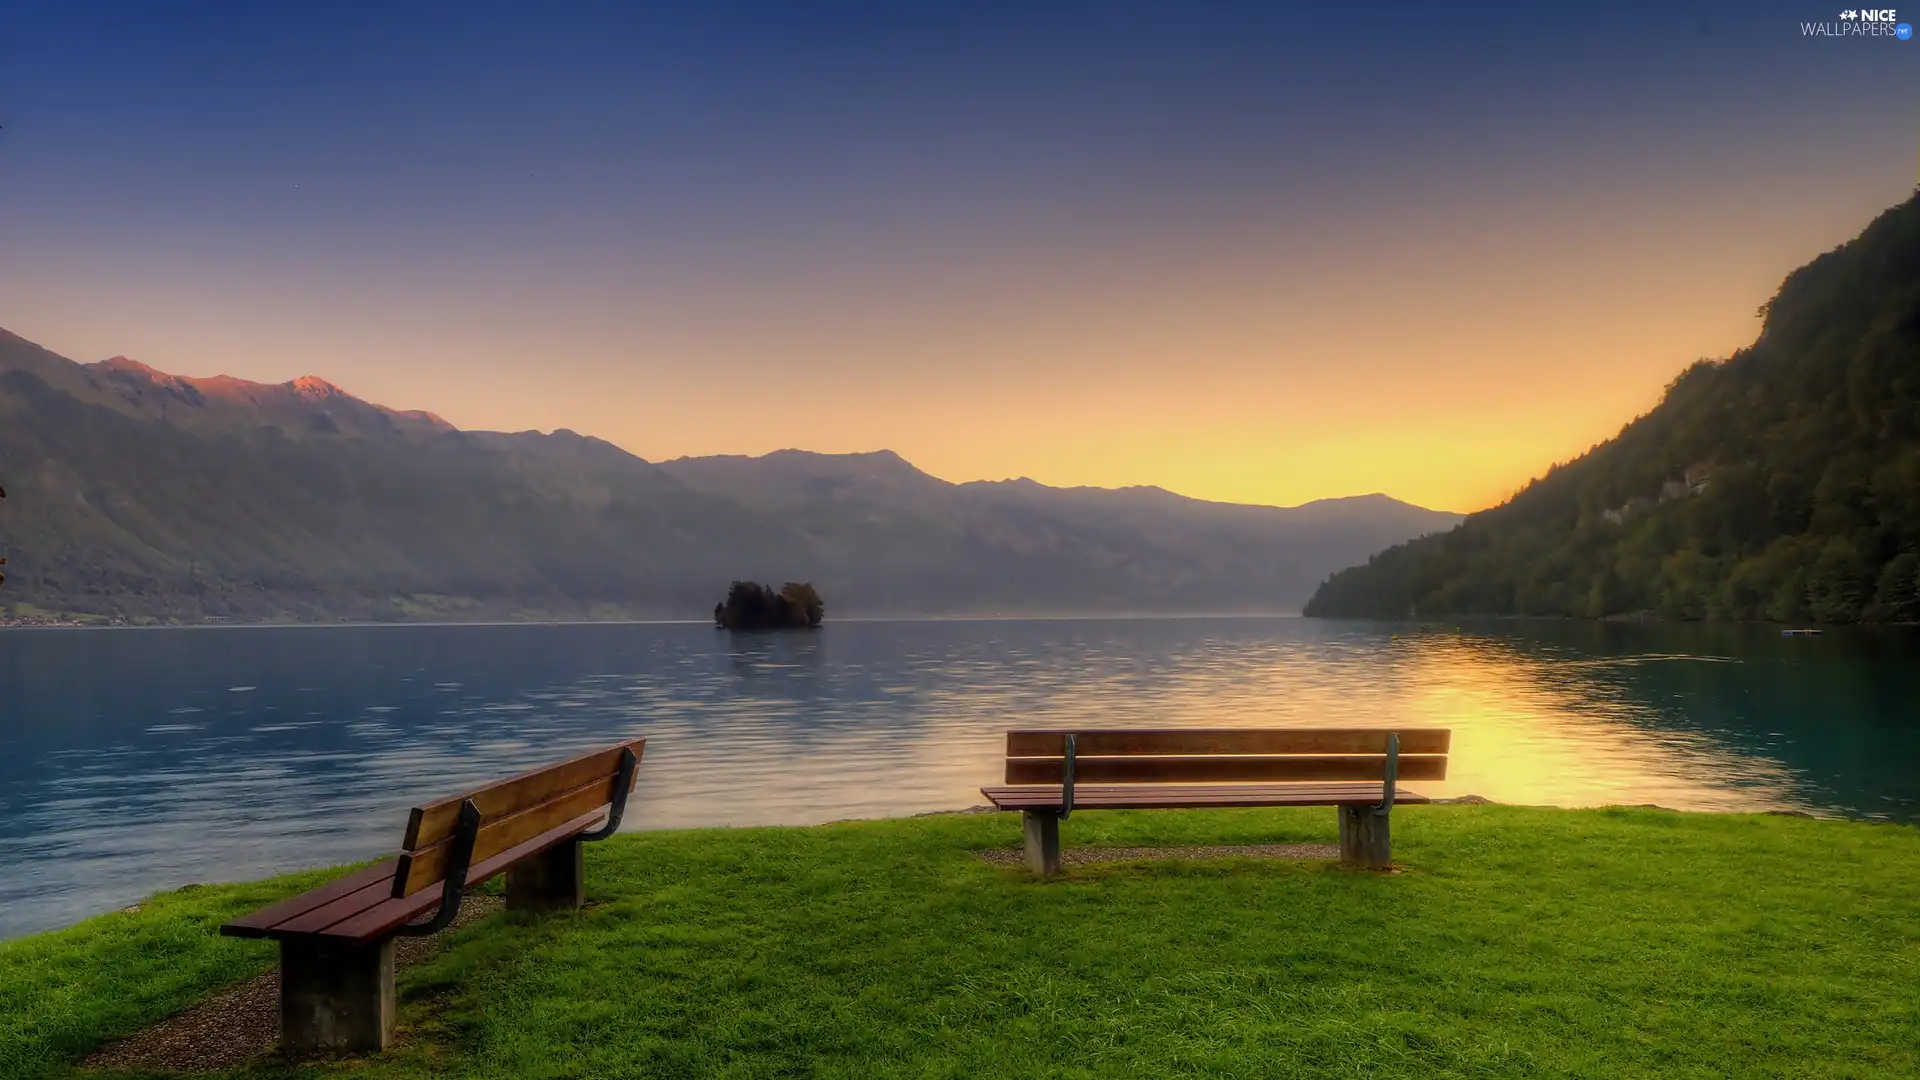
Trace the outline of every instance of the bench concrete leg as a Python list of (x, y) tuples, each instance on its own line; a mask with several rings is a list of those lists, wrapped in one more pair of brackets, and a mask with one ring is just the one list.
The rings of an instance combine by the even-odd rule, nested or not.
[(1036, 875), (1044, 878), (1059, 875), (1062, 866), (1059, 832), (1060, 818), (1057, 812), (1043, 810), (1023, 811), (1025, 861), (1029, 869)]
[(371, 944), (296, 938), (281, 941), (281, 1040), (283, 1053), (295, 1059), (331, 1054), (376, 1052), (391, 1044), (394, 1026), (394, 942), (391, 938)]
[(1339, 841), (1341, 862), (1375, 868), (1388, 868), (1391, 863), (1390, 815), (1376, 813), (1373, 806), (1340, 806), (1339, 811)]
[(576, 839), (556, 846), (509, 867), (506, 877), (506, 901), (508, 909), (541, 912), (578, 909), (584, 901), (583, 843)]

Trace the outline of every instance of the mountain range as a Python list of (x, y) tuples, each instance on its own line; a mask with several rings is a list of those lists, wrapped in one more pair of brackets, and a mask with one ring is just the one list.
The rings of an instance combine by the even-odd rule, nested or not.
[(1756, 342), (1727, 358), (1693, 364), (1671, 384), (1657, 407), (1581, 457), (1555, 468), (1503, 505), (1471, 516), (1456, 530), (1394, 547), (1330, 579), (1310, 601), (1307, 614), (1346, 616), (1487, 614), (1841, 623), (1920, 621), (1920, 199), (1920, 194), (1878, 216), (1859, 236), (1793, 272), (1762, 310), (1763, 324)]
[(829, 616), (1254, 612), (1296, 612), (1317, 582), (1391, 544), (1454, 526), (1460, 517), (1373, 495), (1282, 508), (1205, 502), (1154, 488), (1053, 488), (1027, 480), (951, 484), (886, 451), (835, 456), (788, 449), (758, 457), (703, 457), (651, 463), (604, 441), (570, 432), (464, 432), (431, 413), (387, 410), (313, 376), (278, 385), (171, 375), (123, 357), (82, 365), (0, 330), (0, 527), (0, 551), (11, 558), (0, 607), (14, 618), (59, 614), (142, 621), (705, 617), (733, 579), (813, 581), (827, 600)]

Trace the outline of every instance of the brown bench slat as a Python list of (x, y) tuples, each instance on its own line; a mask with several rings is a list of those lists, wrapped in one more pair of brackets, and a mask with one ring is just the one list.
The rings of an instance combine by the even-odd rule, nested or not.
[[(1139, 785), (1107, 786), (1075, 784), (1075, 809), (1141, 809), (1369, 805), (1380, 803), (1383, 795), (1382, 783), (1331, 785)], [(981, 788), (983, 796), (1002, 810), (1058, 808), (1062, 802), (1061, 786), (1056, 784)], [(1419, 804), (1431, 801), (1427, 796), (1395, 786), (1395, 803)]]
[(265, 930), (375, 883), (391, 883), (397, 860), (390, 858), (314, 889), (232, 920), (219, 928), (222, 934), (241, 937), (265, 937)]
[(369, 884), (353, 892), (281, 922), (270, 928), (275, 936), (317, 933), (378, 904), (391, 897), (393, 879), (387, 878)]
[[(398, 900), (391, 896), (390, 876), (366, 885), (347, 896), (335, 896), (330, 903), (316, 905), (274, 925), (238, 936), (285, 937), (319, 935), (364, 941), (377, 939), (437, 908), (441, 897), (440, 890), (424, 890)], [(475, 887), (510, 867), (513, 863), (547, 849), (595, 826), (604, 818), (604, 812), (596, 811), (564, 824), (470, 867), (466, 885)]]
[[(377, 940), (438, 906), (440, 890), (421, 890), (407, 897), (383, 899), (380, 903), (327, 928), (324, 935), (362, 941)], [(560, 824), (471, 866), (467, 878), (467, 886), (475, 886), (506, 870), (515, 863), (553, 847), (593, 828), (605, 819), (603, 807)]]
[[(543, 803), (502, 818), (488, 821), (478, 829), (471, 858), (474, 863), (480, 863), (560, 824), (607, 806), (612, 802), (618, 778), (607, 774)], [(402, 897), (439, 884), (445, 875), (454, 843), (450, 839), (420, 850), (401, 853), (393, 881), (392, 896)]]
[(357, 940), (372, 940), (385, 934), (361, 936), (341, 933), (338, 928), (377, 911), (383, 919), (391, 917), (393, 921), (386, 924), (389, 930), (407, 922), (412, 921), (438, 907), (442, 895), (438, 890), (422, 892), (400, 900), (392, 898), (390, 885), (383, 884), (377, 891), (371, 887), (351, 897), (272, 928), (267, 936), (278, 937), (313, 936), (317, 935), (353, 937)]
[[(1213, 783), (1276, 781), (1385, 781), (1385, 755), (1363, 755), (1099, 757), (1076, 754), (1075, 786), (1085, 783), (1168, 782)], [(1006, 784), (1058, 784), (1064, 781), (1064, 758), (1007, 758), (1005, 773)], [(1398, 775), (1405, 780), (1445, 780), (1446, 757), (1402, 754), (1398, 760)]]
[(579, 788), (597, 778), (614, 775), (623, 749), (632, 748), (637, 758), (644, 756), (645, 737), (580, 755), (575, 758), (490, 784), (467, 794), (452, 797), (412, 809), (401, 847), (412, 852), (452, 838), (462, 801), (471, 798), (487, 822), (531, 808)]
[[(1382, 729), (1200, 729), (1144, 730), (1110, 729), (1075, 732), (1077, 756), (1127, 755), (1160, 756), (1195, 754), (1255, 755), (1284, 754), (1385, 754), (1388, 734), (1399, 734), (1401, 754), (1447, 754), (1450, 749), (1450, 729), (1422, 728)], [(1058, 757), (1064, 754), (1066, 731), (1044, 730), (1016, 730), (1007, 732), (1007, 757)]]

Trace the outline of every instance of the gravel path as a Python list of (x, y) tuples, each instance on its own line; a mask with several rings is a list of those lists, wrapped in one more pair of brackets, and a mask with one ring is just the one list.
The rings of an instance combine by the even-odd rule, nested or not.
[[(152, 1027), (96, 1051), (81, 1061), (83, 1067), (129, 1071), (162, 1070), (189, 1072), (230, 1070), (273, 1051), (278, 1042), (279, 974), (277, 968), (224, 991)], [(439, 948), (440, 934), (424, 938), (399, 938), (395, 950), (396, 969), (429, 958)], [(452, 927), (458, 928), (499, 911), (504, 905), (500, 896), (467, 896)]]

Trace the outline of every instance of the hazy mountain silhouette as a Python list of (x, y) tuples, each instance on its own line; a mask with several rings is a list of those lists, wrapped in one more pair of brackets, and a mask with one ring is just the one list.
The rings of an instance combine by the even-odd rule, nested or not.
[(386, 410), (312, 377), (270, 387), (232, 378), (182, 379), (123, 358), (79, 365), (0, 330), (0, 481), (11, 495), (0, 518), (0, 545), (13, 561), (0, 601), (17, 612), (72, 611), (141, 618), (340, 619), (554, 617), (709, 617), (714, 595), (733, 579), (814, 581), (839, 618), (878, 614), (1059, 613), (1297, 610), (1317, 580), (1394, 542), (1448, 527), (1460, 519), (1374, 495), (1283, 509), (1202, 502), (1155, 489), (1054, 489), (1025, 480), (955, 485), (925, 474), (890, 451), (834, 456), (787, 450), (757, 458), (710, 457), (651, 464), (606, 442), (570, 432), (462, 432), (429, 413)]

